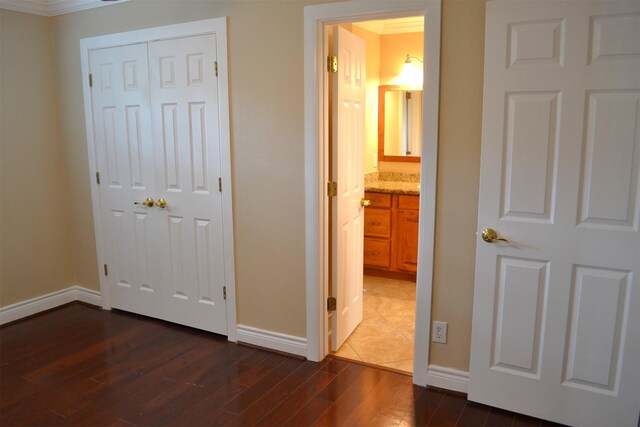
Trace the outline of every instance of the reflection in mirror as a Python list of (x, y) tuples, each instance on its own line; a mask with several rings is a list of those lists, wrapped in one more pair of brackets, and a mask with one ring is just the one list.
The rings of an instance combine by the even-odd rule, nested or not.
[(420, 162), (422, 127), (422, 90), (412, 90), (406, 86), (379, 86), (379, 130), (378, 134), (379, 156), (381, 160), (394, 161), (403, 161)]

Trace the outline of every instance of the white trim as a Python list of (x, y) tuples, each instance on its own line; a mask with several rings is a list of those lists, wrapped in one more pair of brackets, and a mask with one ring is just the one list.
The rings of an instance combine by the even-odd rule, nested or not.
[(327, 261), (328, 235), (327, 227), (328, 209), (324, 190), (328, 175), (328, 159), (326, 133), (323, 124), (328, 113), (325, 101), (327, 94), (324, 66), (326, 35), (324, 31), (325, 25), (369, 19), (391, 18), (423, 14), (425, 31), (424, 56), (424, 85), (427, 96), (423, 97), (423, 147), (422, 151), (419, 241), (418, 256), (420, 260), (417, 275), (415, 359), (413, 383), (424, 386), (429, 384), (428, 365), (435, 236), (436, 181), (437, 175), (440, 51), (441, 0), (402, 1), (384, 0), (374, 2), (357, 0), (347, 2), (333, 3), (304, 7), (305, 163), (305, 203), (307, 338), (307, 359), (315, 361), (322, 360), (328, 353), (326, 337), (328, 332), (327, 317), (324, 309), (328, 286), (328, 265)]
[(55, 16), (73, 12), (112, 5), (129, 1), (130, 0), (113, 0), (109, 1), (95, 0), (5, 0), (0, 0), (0, 8), (10, 10), (27, 13), (35, 14), (43, 16)]
[(295, 355), (306, 357), (307, 353), (307, 339), (303, 338), (265, 330), (243, 325), (237, 325), (237, 341), (241, 342)]
[(0, 325), (18, 320), (44, 311), (49, 310), (74, 301), (79, 301), (98, 306), (101, 306), (101, 294), (96, 291), (77, 285), (67, 288), (0, 308)]
[(431, 364), (428, 365), (427, 378), (428, 385), (453, 391), (467, 394), (468, 390), (469, 374), (468, 372)]
[(99, 188), (96, 182), (97, 162), (93, 129), (93, 121), (91, 93), (88, 83), (89, 65), (89, 54), (92, 50), (176, 38), (215, 33), (217, 55), (219, 63), (218, 74), (218, 83), (219, 99), (223, 100), (219, 105), (221, 157), (221, 176), (223, 184), (222, 201), (222, 220), (224, 224), (224, 248), (225, 284), (227, 288), (227, 336), (229, 341), (237, 341), (236, 329), (235, 254), (234, 250), (231, 161), (230, 148), (230, 130), (227, 43), (227, 17), (202, 20), (87, 38), (80, 39), (80, 50), (83, 81), (83, 92), (91, 191), (99, 277), (102, 296), (102, 308), (110, 309), (108, 286), (106, 278), (102, 272), (105, 256), (105, 239), (102, 232), (101, 205)]
[(102, 306), (102, 296), (100, 292), (82, 287), (83, 286), (75, 286), (76, 300), (87, 304), (94, 305), (100, 307)]

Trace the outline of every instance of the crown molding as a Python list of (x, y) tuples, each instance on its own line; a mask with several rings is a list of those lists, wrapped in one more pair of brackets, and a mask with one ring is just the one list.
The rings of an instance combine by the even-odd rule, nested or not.
[(21, 12), (35, 14), (43, 16), (55, 16), (63, 14), (121, 3), (130, 0), (115, 0), (111, 1), (91, 0), (0, 0), (0, 8)]
[(403, 18), (384, 20), (377, 20), (358, 22), (354, 22), (353, 25), (354, 25), (379, 35), (383, 35), (404, 33), (423, 32), (424, 30), (424, 21), (423, 17), (410, 17), (408, 18)]

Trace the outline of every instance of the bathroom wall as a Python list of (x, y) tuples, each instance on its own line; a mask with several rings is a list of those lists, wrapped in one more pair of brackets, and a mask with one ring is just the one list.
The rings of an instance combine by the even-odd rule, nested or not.
[(380, 35), (362, 28), (357, 25), (343, 24), (342, 27), (347, 29), (363, 39), (367, 44), (367, 67), (365, 123), (365, 173), (379, 171), (391, 171), (420, 172), (420, 163), (390, 162), (376, 162), (378, 149), (378, 85), (400, 84), (398, 78), (407, 53), (422, 59), (423, 51), (423, 32), (411, 33)]
[[(398, 79), (407, 54), (420, 59), (424, 60), (423, 56), (424, 32), (414, 32), (412, 33), (389, 34), (380, 36), (380, 56), (385, 59), (380, 62), (380, 80), (382, 85), (403, 84)], [(422, 64), (414, 60), (420, 67)]]
[[(380, 85), (387, 85), (402, 84), (398, 79), (407, 54), (409, 54), (423, 60), (424, 32), (415, 32), (411, 33), (389, 34), (380, 36), (380, 57), (384, 59), (380, 61)], [(379, 164), (379, 171), (420, 172), (420, 163), (398, 162), (389, 162), (381, 161)], [(419, 65), (423, 65), (418, 62), (414, 60)]]

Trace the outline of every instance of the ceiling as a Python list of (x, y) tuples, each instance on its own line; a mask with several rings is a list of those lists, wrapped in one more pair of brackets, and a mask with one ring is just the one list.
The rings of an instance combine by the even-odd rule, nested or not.
[(416, 17), (410, 17), (391, 19), (365, 21), (361, 22), (354, 22), (353, 25), (375, 33), (380, 35), (404, 33), (420, 32), (424, 31), (424, 16), (418, 16)]
[(107, 1), (99, 0), (0, 0), (0, 8), (41, 15), (46, 16), (54, 16), (72, 12), (115, 4), (130, 0), (111, 0)]
[[(121, 3), (130, 0), (0, 0), (0, 8), (41, 15), (46, 16), (54, 16), (77, 11)], [(401, 33), (420, 32), (424, 31), (424, 19), (421, 15), (416, 17), (411, 17), (381, 20), (375, 20), (352, 23), (355, 25), (380, 35)]]

